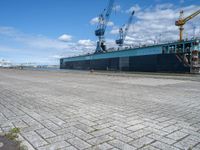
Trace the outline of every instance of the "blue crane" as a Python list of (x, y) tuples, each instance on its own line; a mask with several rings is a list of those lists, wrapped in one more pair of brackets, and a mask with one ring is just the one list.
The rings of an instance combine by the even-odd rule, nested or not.
[(127, 24), (125, 26), (125, 30), (124, 27), (121, 27), (119, 30), (119, 38), (120, 39), (116, 40), (116, 44), (120, 46), (121, 47), (122, 47), (126, 38), (128, 32), (133, 19), (133, 15), (135, 14), (135, 10), (134, 12), (133, 10)]
[(95, 30), (95, 34), (99, 39), (97, 43), (96, 52), (97, 53), (103, 52), (106, 51), (106, 47), (105, 43), (104, 36), (107, 26), (108, 22), (109, 22), (110, 16), (111, 15), (114, 3), (114, 0), (110, 0), (108, 5), (107, 9), (104, 9), (103, 13), (100, 14), (98, 20), (99, 18), (99, 24), (98, 22), (97, 30)]

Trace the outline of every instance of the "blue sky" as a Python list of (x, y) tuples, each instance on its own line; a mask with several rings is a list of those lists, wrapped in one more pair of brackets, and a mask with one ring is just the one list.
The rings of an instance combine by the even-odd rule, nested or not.
[[(96, 27), (95, 17), (97, 17), (107, 5), (108, 0), (72, 0), (0, 0), (0, 59), (5, 59), (15, 63), (19, 63), (34, 62), (38, 64), (57, 64), (59, 57), (71, 56), (94, 51), (97, 38), (94, 35), (94, 31)], [(115, 0), (115, 6), (116, 8), (113, 12), (111, 18), (111, 23), (106, 34), (107, 44), (114, 47), (114, 41), (117, 37), (118, 29), (122, 24), (125, 24), (132, 9), (136, 10), (136, 14), (129, 34), (127, 38), (127, 44), (131, 44), (138, 43), (138, 38), (142, 44), (142, 42), (150, 42), (158, 39), (158, 35), (166, 31), (167, 36), (163, 36), (162, 40), (173, 39), (177, 39), (177, 27), (174, 26), (174, 21), (178, 16), (181, 8), (185, 10), (186, 15), (200, 8), (200, 2), (196, 0), (141, 0)], [(199, 20), (199, 16), (186, 26), (187, 32), (188, 30), (187, 36), (192, 36), (192, 27), (197, 26), (196, 33), (198, 36)]]

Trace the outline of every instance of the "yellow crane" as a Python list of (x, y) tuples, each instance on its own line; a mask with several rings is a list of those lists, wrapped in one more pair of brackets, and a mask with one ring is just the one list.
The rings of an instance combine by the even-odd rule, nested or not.
[(184, 40), (183, 39), (183, 30), (184, 30), (183, 26), (190, 20), (199, 14), (200, 14), (200, 10), (199, 10), (195, 12), (189, 16), (185, 18), (183, 18), (183, 13), (185, 12), (181, 11), (180, 14), (180, 16), (179, 21), (178, 19), (175, 23), (175, 25), (179, 27), (180, 33), (179, 37), (180, 35), (180, 41)]

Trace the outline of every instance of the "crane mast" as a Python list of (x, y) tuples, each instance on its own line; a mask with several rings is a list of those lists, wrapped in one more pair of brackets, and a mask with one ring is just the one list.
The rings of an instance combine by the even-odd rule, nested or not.
[(96, 52), (97, 53), (106, 51), (105, 41), (104, 39), (104, 35), (107, 27), (108, 21), (109, 23), (110, 16), (112, 12), (114, 1), (115, 0), (110, 0), (108, 5), (107, 9), (104, 9), (103, 13), (100, 14), (98, 20), (99, 18), (99, 24), (98, 22), (97, 30), (95, 30), (95, 34), (99, 39), (97, 43)]
[(131, 15), (128, 21), (127, 25), (124, 26), (126, 26), (124, 30), (122, 26), (119, 30), (119, 38), (120, 39), (116, 40), (116, 44), (120, 46), (121, 48), (123, 45), (128, 32), (133, 19), (133, 14), (134, 16), (135, 11), (132, 11)]
[(199, 14), (200, 14), (200, 10), (199, 10), (195, 12), (189, 16), (185, 18), (183, 17), (183, 13), (185, 12), (181, 11), (180, 13), (180, 16), (179, 21), (178, 19), (175, 23), (176, 26), (178, 26), (180, 31), (179, 36), (179, 40), (182, 41), (183, 40), (183, 36), (184, 26), (187, 22), (195, 17)]

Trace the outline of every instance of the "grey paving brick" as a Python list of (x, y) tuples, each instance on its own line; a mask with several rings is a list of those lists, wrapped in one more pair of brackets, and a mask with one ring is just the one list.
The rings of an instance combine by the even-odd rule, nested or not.
[(177, 142), (176, 141), (176, 140), (171, 139), (157, 134), (152, 133), (154, 134), (150, 134), (147, 136), (158, 141), (171, 145)]
[(43, 129), (36, 130), (36, 132), (42, 136), (44, 138), (48, 138), (56, 136), (56, 134), (55, 134), (51, 131), (45, 128)]
[(43, 120), (41, 121), (40, 121), (42, 125), (49, 129), (55, 131), (53, 130), (58, 130), (62, 128), (60, 127), (52, 122), (53, 121), (47, 120)]
[(176, 140), (179, 140), (187, 136), (188, 136), (188, 134), (178, 131), (175, 132), (170, 134), (166, 137)]
[(131, 125), (135, 125), (143, 123), (143, 121), (142, 120), (138, 120), (133, 118), (133, 120), (127, 122), (127, 124)]
[(120, 140), (124, 142), (129, 142), (133, 140), (133, 139), (125, 135), (118, 132), (112, 132), (108, 134), (116, 139)]
[(180, 150), (180, 149), (170, 145), (169, 145), (158, 141), (154, 143), (151, 145), (162, 150)]
[(29, 126), (24, 122), (22, 121), (15, 121), (17, 122), (13, 122), (14, 126), (17, 128), (24, 128)]
[(155, 141), (154, 139), (146, 137), (141, 137), (143, 138), (140, 138), (129, 143), (135, 147), (140, 148), (146, 146)]
[[(199, 125), (200, 115), (200, 100), (199, 102), (200, 93), (196, 91), (200, 88), (200, 78), (196, 76), (172, 76), (152, 75), (148, 76), (143, 74), (138, 75), (134, 74), (122, 75), (117, 73), (115, 74), (110, 73), (109, 76), (97, 73), (92, 74), (85, 72), (73, 72), (69, 71), (65, 72), (32, 71), (28, 70), (0, 70), (0, 131), (6, 132), (15, 127), (19, 127), (22, 135), (24, 137), (23, 141), (32, 145), (34, 149), (43, 148), (47, 149), (56, 144), (62, 150), (69, 149), (78, 149), (91, 150), (92, 148), (107, 149), (136, 149), (141, 146), (146, 145), (140, 149), (165, 149), (169, 150), (178, 149), (182, 150), (191, 146), (195, 150), (200, 149), (200, 129)], [(157, 140), (151, 144), (151, 140)], [(133, 142), (135, 146), (129, 144)]]
[(61, 142), (54, 143), (49, 145), (37, 148), (39, 150), (53, 150), (60, 149), (71, 145), (65, 141), (61, 141)]
[(70, 147), (61, 148), (58, 150), (79, 150), (73, 146), (68, 146)]
[(21, 132), (26, 133), (24, 132), (36, 131), (34, 130), (44, 129), (44, 125), (43, 127), (42, 125), (38, 123), (39, 124), (32, 125), (21, 129)]
[(73, 126), (75, 126), (75, 127), (82, 130), (87, 133), (93, 132), (95, 129), (91, 127), (84, 124), (77, 124)]
[(197, 145), (199, 143), (188, 138), (186, 138), (174, 144), (174, 146), (175, 146), (181, 149), (187, 149), (187, 150), (191, 148), (191, 149)]
[(132, 131), (126, 129), (118, 126), (111, 126), (113, 127), (109, 127), (112, 129), (123, 134), (128, 134), (132, 132)]
[(118, 140), (113, 140), (109, 142), (107, 142), (117, 148), (121, 149), (122, 150), (136, 150), (136, 147), (134, 147), (126, 143), (122, 142)]
[(73, 130), (70, 130), (70, 134), (71, 133), (76, 136), (84, 140), (87, 140), (93, 138), (93, 136), (79, 129), (75, 128), (70, 128)]
[(101, 144), (105, 142), (107, 142), (113, 140), (113, 137), (106, 135), (102, 135), (104, 136), (98, 136), (89, 140), (87, 140), (88, 143), (92, 145), (96, 145)]
[(30, 142), (34, 147), (38, 147), (43, 146), (47, 144), (48, 144), (45, 140), (40, 137), (36, 132), (32, 131), (28, 132), (22, 134), (24, 138)]
[(84, 149), (91, 147), (91, 145), (80, 139), (76, 137), (75, 138), (69, 139), (68, 142), (75, 147), (81, 150)]
[(58, 150), (79, 150), (73, 146), (68, 146), (70, 147), (61, 148)]
[(139, 149), (140, 150), (161, 150), (150, 145), (148, 145), (144, 147)]
[(145, 128), (147, 126), (145, 126), (141, 124), (138, 124), (127, 128), (128, 130), (135, 131)]
[(134, 139), (135, 139), (142, 138), (140, 137), (146, 136), (152, 133), (151, 131), (146, 128), (142, 129), (141, 129), (127, 135), (130, 137)]
[(96, 146), (94, 146), (88, 149), (89, 150), (109, 150), (113, 148), (114, 147), (106, 143), (104, 143)]
[(107, 134), (113, 131), (114, 130), (112, 130), (108, 128), (100, 130), (98, 130), (91, 133), (93, 135), (97, 137), (98, 136), (106, 135)]
[(169, 126), (161, 129), (164, 131), (170, 133), (174, 132), (181, 129), (181, 128), (174, 125), (170, 125), (172, 126)]
[(45, 139), (47, 140), (46, 141), (50, 142), (48, 143), (53, 143), (62, 141), (70, 139), (76, 137), (70, 133), (66, 133), (68, 134), (64, 134), (57, 136)]
[(107, 128), (113, 126), (113, 124), (109, 122), (109, 123), (102, 124), (98, 125), (100, 124), (93, 126), (92, 127), (99, 130), (102, 129)]
[(200, 143), (200, 137), (198, 136), (193, 135), (189, 135), (187, 138), (189, 139)]

